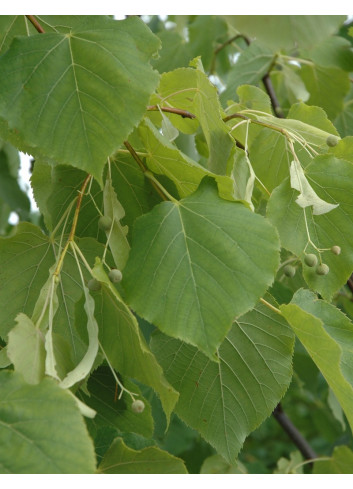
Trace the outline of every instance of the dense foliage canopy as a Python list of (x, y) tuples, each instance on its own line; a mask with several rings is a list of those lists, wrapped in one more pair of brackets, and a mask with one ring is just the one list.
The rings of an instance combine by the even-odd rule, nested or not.
[[(353, 473), (353, 258), (353, 28), (344, 16), (213, 16), (113, 17), (105, 16), (0, 16), (0, 473)], [(19, 150), (32, 156), (31, 188), (39, 211), (34, 211), (19, 181)], [(16, 212), (20, 222), (10, 225), (9, 216)]]

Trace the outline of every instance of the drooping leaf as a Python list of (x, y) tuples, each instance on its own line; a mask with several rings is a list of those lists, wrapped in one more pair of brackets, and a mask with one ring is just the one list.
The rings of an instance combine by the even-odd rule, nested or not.
[(194, 347), (158, 333), (153, 336), (151, 346), (162, 366), (168, 379), (180, 393), (180, 398), (176, 407), (176, 413), (189, 425), (198, 431), (229, 463), (233, 463), (245, 439), (272, 411), (286, 390), (291, 380), (291, 360), (294, 338), (286, 321), (261, 303), (251, 311), (237, 320), (218, 351), (219, 363), (212, 362)]
[(121, 438), (116, 438), (107, 452), (98, 468), (98, 473), (109, 474), (186, 474), (187, 472), (183, 461), (156, 447), (148, 447), (138, 451), (132, 449), (126, 446)]
[[(305, 170), (306, 177), (318, 196), (326, 202), (340, 205), (326, 214), (320, 215), (314, 215), (310, 209), (302, 209), (295, 201), (299, 193), (290, 187), (289, 179), (285, 181), (273, 191), (267, 207), (267, 215), (278, 230), (283, 247), (294, 253), (303, 260), (304, 252), (318, 255), (318, 251), (308, 242), (308, 237), (304, 215), (305, 214), (311, 239), (315, 244), (317, 248), (329, 250), (322, 253), (322, 261), (328, 265), (330, 270), (328, 276), (321, 276), (316, 273), (316, 269), (303, 265), (303, 274), (306, 281), (311, 288), (317, 291), (327, 300), (347, 281), (353, 269), (353, 241), (351, 233), (344, 232), (352, 227), (352, 207), (351, 186), (350, 182), (353, 177), (353, 166), (349, 162), (328, 155), (316, 157)], [(340, 245), (342, 252), (338, 257), (329, 251), (333, 245)]]
[[(137, 220), (134, 230), (132, 250), (125, 271), (123, 282), (128, 304), (141, 316), (157, 326), (165, 333), (195, 345), (212, 358), (230, 328), (234, 318), (250, 309), (271, 283), (278, 261), (278, 243), (275, 231), (264, 218), (252, 212), (240, 203), (225, 201), (218, 197), (214, 181), (207, 176), (195, 193), (179, 202), (164, 202), (154, 208), (152, 212)], [(256, 281), (251, 280), (253, 276), (257, 277)]]
[[(93, 270), (95, 278), (105, 285), (101, 291), (95, 294), (95, 315), (100, 324), (99, 333), (99, 341), (112, 366), (122, 375), (133, 378), (153, 388), (160, 398), (168, 421), (178, 398), (178, 394), (166, 380), (161, 367), (150, 350), (140, 331), (136, 318), (124, 302), (116, 289), (110, 282), (98, 260)], [(80, 316), (76, 320), (81, 321)]]
[(95, 458), (93, 444), (88, 434), (82, 418), (71, 395), (56, 385), (54, 381), (47, 379), (36, 385), (28, 385), (20, 374), (8, 371), (0, 371), (0, 473), (24, 474), (93, 473), (95, 469)]
[(339, 401), (351, 426), (353, 426), (353, 371), (351, 363), (353, 332), (353, 324), (341, 311), (334, 306), (322, 300), (317, 299), (316, 295), (312, 292), (305, 289), (301, 289), (295, 293), (291, 302), (287, 305), (281, 305), (280, 310), (319, 369)]
[(40, 329), (35, 326), (29, 317), (22, 313), (19, 313), (16, 318), (17, 325), (10, 331), (8, 338), (8, 344), (7, 349), (8, 357), (14, 365), (15, 370), (23, 375), (25, 381), (30, 384), (38, 384), (44, 378), (45, 368), (45, 356), (44, 337)]
[(91, 173), (101, 184), (103, 168), (107, 158), (118, 148), (142, 117), (149, 97), (156, 86), (158, 77), (148, 64), (149, 57), (159, 48), (159, 41), (136, 16), (120, 22), (99, 16), (65, 34), (58, 33), (37, 35), (26, 38), (16, 38), (0, 61), (0, 83), (2, 87), (0, 98), (0, 115), (8, 124), (10, 130), (16, 130), (23, 145), (31, 145), (35, 157), (37, 145), (41, 154), (62, 164), (72, 165)]
[(164, 175), (171, 179), (175, 184), (181, 198), (185, 197), (196, 190), (203, 177), (207, 175), (214, 177), (217, 181), (220, 194), (223, 198), (230, 200), (234, 200), (233, 194), (234, 190), (234, 185), (233, 180), (229, 177), (214, 174), (184, 154), (162, 136), (147, 118), (139, 127), (139, 131), (142, 140), (148, 153), (146, 156), (146, 163), (149, 169), (155, 173)]

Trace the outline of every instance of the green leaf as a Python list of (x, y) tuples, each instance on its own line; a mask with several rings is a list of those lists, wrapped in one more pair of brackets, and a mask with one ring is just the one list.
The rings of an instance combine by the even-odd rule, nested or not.
[[(218, 174), (226, 174), (227, 162), (234, 144), (232, 139), (228, 133), (227, 126), (223, 121), (221, 115), (221, 109), (217, 94), (216, 87), (212, 85), (205, 73), (197, 69), (189, 68), (180, 68), (162, 76), (158, 90), (159, 102), (161, 106), (166, 102), (170, 106), (185, 110), (195, 115), (202, 128), (208, 147), (209, 152), (208, 163), (207, 165), (209, 170)], [(175, 122), (173, 118), (173, 123), (178, 129), (183, 130)]]
[(353, 135), (353, 87), (350, 91), (344, 101), (343, 107), (341, 112), (337, 116), (335, 120), (335, 125), (340, 133), (342, 137), (349, 136)]
[(217, 454), (215, 454), (205, 459), (200, 470), (200, 474), (246, 474), (247, 472), (246, 468), (241, 462), (237, 461), (232, 464), (227, 463), (224, 458)]
[[(0, 295), (0, 336), (5, 338), (14, 325), (19, 310), (31, 318), (34, 311), (40, 291), (48, 279), (48, 271), (57, 260), (57, 244), (52, 242), (38, 227), (28, 223), (20, 223), (11, 237), (0, 239), (0, 261), (2, 265), (2, 291)], [(75, 305), (80, 299), (82, 295), (82, 285), (76, 261), (72, 254), (68, 252), (65, 258), (60, 282), (57, 288), (59, 305), (55, 317), (54, 332), (59, 334), (68, 341), (71, 351), (72, 359), (76, 365), (83, 357), (86, 348), (75, 327)], [(104, 247), (90, 238), (84, 238), (80, 240), (76, 240), (87, 261), (93, 265), (95, 256), (102, 255)], [(86, 281), (90, 278), (89, 274), (83, 270)]]
[[(234, 318), (252, 308), (271, 283), (278, 263), (278, 244), (276, 232), (263, 217), (253, 213), (242, 204), (223, 200), (218, 197), (214, 181), (207, 176), (195, 193), (179, 202), (164, 202), (155, 207), (150, 213), (138, 219), (134, 229), (132, 250), (126, 267), (123, 282), (128, 304), (139, 314), (167, 334), (197, 346), (211, 358), (229, 330)], [(256, 282), (251, 278), (257, 276)]]
[(92, 441), (89, 437), (83, 420), (71, 395), (57, 386), (53, 380), (45, 379), (35, 386), (25, 383), (22, 376), (16, 373), (8, 371), (0, 371), (0, 472), (16, 474), (91, 473), (95, 472), (95, 455)]
[(0, 350), (0, 369), (5, 368), (11, 365), (11, 361), (8, 356), (7, 353), (7, 347), (2, 347)]
[(131, 408), (132, 399), (128, 393), (124, 392), (121, 398), (119, 398), (121, 393), (109, 368), (101, 366), (90, 376), (87, 385), (89, 396), (82, 394), (80, 396), (84, 401), (88, 405), (97, 412), (95, 418), (91, 421), (98, 430), (101, 427), (108, 426), (116, 428), (121, 432), (132, 433), (137, 433), (145, 437), (149, 438), (153, 436), (153, 420), (149, 403), (141, 396), (141, 392), (137, 385), (132, 382), (125, 379), (120, 379), (125, 387), (138, 395), (138, 399), (142, 399), (145, 404), (145, 410), (141, 413), (135, 413)]
[(136, 218), (149, 211), (155, 205), (161, 201), (161, 198), (153, 188), (149, 180), (145, 178), (142, 172), (130, 155), (116, 154), (111, 163), (113, 184), (120, 201), (126, 212), (122, 222), (129, 226), (129, 235)]
[(152, 172), (164, 175), (171, 179), (175, 184), (181, 198), (185, 197), (195, 191), (203, 178), (207, 175), (212, 176), (216, 179), (221, 197), (230, 200), (234, 200), (234, 181), (228, 176), (217, 175), (209, 171), (183, 153), (163, 137), (147, 118), (139, 125), (139, 132), (142, 140), (148, 153), (146, 156), (146, 165)]
[(277, 461), (277, 467), (274, 471), (275, 474), (303, 474), (303, 466), (302, 468), (303, 459), (301, 454), (298, 450), (289, 454), (289, 459), (282, 457)]
[(283, 77), (283, 81), (288, 92), (293, 95), (296, 101), (300, 101), (305, 102), (309, 99), (310, 95), (305, 86), (302, 80), (295, 70), (293, 66), (289, 67), (288, 65), (284, 64), (282, 67), (282, 71), (280, 72)]
[(30, 210), (30, 202), (28, 197), (24, 191), (20, 187), (17, 180), (18, 176), (19, 160), (19, 155), (17, 150), (9, 144), (0, 140), (0, 199), (5, 202), (9, 206), (11, 210), (15, 211), (22, 215), (22, 220), (27, 217)]
[(335, 156), (336, 158), (345, 160), (349, 161), (353, 164), (353, 136), (348, 136), (343, 139), (339, 141), (337, 145), (331, 148), (330, 147), (329, 153)]
[(340, 68), (349, 72), (352, 71), (353, 61), (353, 52), (351, 43), (347, 40), (338, 36), (332, 36), (327, 38), (322, 42), (311, 50), (309, 54), (310, 59), (320, 66), (328, 66)]
[(164, 31), (156, 33), (161, 41), (162, 48), (159, 52), (158, 58), (151, 61), (152, 66), (161, 73), (168, 72), (177, 68), (187, 66), (190, 60), (193, 56), (190, 54), (189, 47), (182, 36), (178, 33), (172, 30), (164, 30)]
[[(73, 206), (87, 174), (83, 171), (70, 166), (58, 165), (54, 167), (40, 160), (36, 160), (31, 178), (31, 183), (33, 190), (35, 200), (40, 210), (43, 215), (46, 226), (49, 231), (53, 231), (56, 225), (65, 218), (65, 213), (70, 205)], [(93, 181), (90, 187), (90, 195), (84, 198), (82, 204), (82, 211), (77, 224), (76, 231), (76, 236), (90, 236), (97, 239), (99, 235), (98, 222), (99, 215), (96, 209), (95, 204), (101, 209), (103, 209), (102, 198), (102, 192), (97, 182)], [(66, 225), (65, 232), (69, 232), (72, 223), (73, 207), (67, 220)], [(60, 226), (58, 231), (62, 231), (62, 226)], [(94, 199), (94, 203), (91, 197), (91, 195)]]
[[(145, 341), (140, 331), (136, 318), (124, 302), (116, 289), (109, 280), (103, 269), (101, 264), (97, 261), (93, 271), (95, 277), (105, 285), (100, 292), (95, 294), (95, 315), (100, 325), (99, 332), (99, 341), (112, 366), (122, 375), (131, 377), (153, 388), (160, 398), (168, 420), (178, 398), (178, 394), (166, 380), (161, 368)], [(77, 321), (83, 321), (78, 316)]]
[(34, 27), (24, 15), (17, 16), (5, 15), (0, 16), (0, 51), (2, 55), (9, 47), (14, 37), (20, 35), (29, 35), (37, 33)]
[(252, 85), (242, 85), (237, 88), (237, 94), (239, 98), (239, 104), (243, 105), (245, 109), (252, 109), (258, 111), (265, 112), (272, 115), (271, 101), (269, 96), (264, 91), (257, 87)]
[(98, 473), (113, 474), (186, 474), (187, 472), (183, 461), (156, 447), (148, 447), (138, 451), (127, 447), (121, 438), (116, 438), (105, 455), (98, 469)]
[(220, 98), (223, 104), (230, 100), (237, 100), (236, 92), (238, 87), (245, 84), (252, 85), (258, 84), (263, 77), (268, 71), (272, 63), (274, 55), (272, 50), (255, 41), (241, 53), (235, 64), (231, 70), (229, 70), (227, 77), (227, 87), (221, 94)]
[(212, 59), (214, 55), (214, 51), (217, 45), (217, 41), (222, 38), (226, 41), (227, 29), (227, 24), (220, 16), (210, 15), (198, 15), (188, 28), (189, 38), (189, 48), (192, 57), (200, 56), (205, 70), (207, 72), (210, 68)]
[[(326, 214), (320, 215), (313, 215), (310, 209), (303, 210), (295, 201), (299, 192), (290, 188), (289, 180), (285, 180), (282, 184), (273, 191), (267, 207), (267, 216), (276, 227), (280, 235), (282, 246), (295, 254), (303, 260), (304, 253), (315, 253), (318, 257), (318, 252), (308, 241), (304, 214), (305, 213), (311, 239), (315, 244), (317, 248), (329, 250), (322, 253), (322, 261), (328, 265), (330, 269), (329, 276), (321, 276), (316, 273), (316, 269), (308, 267), (303, 263), (303, 274), (306, 281), (311, 288), (319, 292), (325, 299), (330, 300), (332, 296), (348, 279), (353, 268), (353, 241), (351, 233), (344, 231), (352, 227), (352, 201), (351, 184), (353, 177), (353, 168), (352, 163), (328, 155), (316, 157), (305, 171), (305, 175), (312, 187), (320, 198), (330, 203), (339, 204), (337, 208)], [(334, 244), (340, 246), (343, 251), (338, 257), (329, 251)]]
[(127, 237), (128, 227), (122, 225), (120, 221), (125, 217), (125, 211), (118, 199), (113, 186), (111, 179), (107, 177), (105, 183), (103, 194), (104, 206), (104, 216), (109, 217), (112, 221), (112, 227), (106, 233), (107, 238), (112, 255), (116, 266), (119, 270), (123, 270), (129, 255), (130, 247)]
[(323, 461), (318, 460), (314, 462), (313, 473), (316, 474), (352, 474), (353, 456), (353, 451), (348, 447), (343, 445), (341, 446), (336, 446), (333, 451), (331, 459)]
[[(255, 172), (257, 176), (270, 192), (281, 183), (289, 174), (290, 166), (293, 156), (290, 152), (285, 137), (281, 133), (271, 129), (264, 128), (253, 139), (250, 146), (250, 158)], [(303, 103), (296, 103), (290, 108), (287, 119), (276, 120), (274, 117), (267, 120), (272, 126), (292, 131), (295, 135), (305, 139), (306, 141), (315, 146), (316, 151), (327, 150), (326, 139), (331, 134), (338, 136), (337, 131), (332, 123), (327, 117), (326, 113), (321, 108), (317, 107), (309, 106)], [(299, 159), (304, 167), (311, 159), (304, 148), (297, 143), (294, 143), (294, 148)]]
[(29, 317), (22, 313), (19, 313), (16, 318), (16, 326), (9, 332), (8, 339), (7, 353), (9, 358), (14, 365), (16, 371), (22, 374), (26, 382), (30, 384), (37, 384), (43, 379), (45, 371), (45, 356), (44, 337), (40, 329), (35, 326)]
[(150, 95), (157, 85), (158, 77), (148, 64), (149, 57), (159, 48), (159, 41), (137, 16), (121, 21), (98, 17), (66, 34), (54, 33), (15, 39), (0, 61), (0, 83), (2, 87), (0, 98), (0, 115), (8, 124), (10, 130), (16, 129), (20, 139), (34, 148), (32, 155), (37, 156), (35, 148), (39, 147), (41, 154), (62, 164), (72, 165), (92, 174), (101, 184), (103, 168), (107, 158), (118, 148), (142, 117)]
[(197, 430), (229, 463), (233, 463), (246, 437), (269, 416), (289, 385), (292, 371), (291, 360), (294, 343), (294, 337), (286, 321), (261, 303), (234, 324), (218, 351), (219, 363), (212, 362), (194, 347), (158, 333), (153, 335), (151, 346), (162, 366), (168, 379), (180, 393), (180, 398), (175, 411), (188, 425)]
[(337, 28), (346, 20), (346, 16), (330, 15), (250, 15), (238, 15), (236, 16), (227, 16), (227, 21), (239, 31), (243, 34), (256, 38), (263, 44), (275, 50), (298, 48), (308, 48), (318, 43), (336, 32)]
[(353, 324), (343, 313), (334, 306), (322, 300), (317, 299), (316, 295), (312, 292), (305, 289), (301, 289), (294, 294), (291, 304), (279, 306), (281, 311), (319, 369), (336, 396), (342, 407), (352, 428), (353, 425), (353, 372), (351, 364), (353, 333)]
[(316, 65), (303, 65), (300, 74), (311, 97), (306, 101), (310, 105), (314, 105), (322, 107), (326, 112), (330, 119), (334, 119), (341, 111), (343, 107), (343, 101), (350, 88), (349, 73), (334, 67), (328, 67)]

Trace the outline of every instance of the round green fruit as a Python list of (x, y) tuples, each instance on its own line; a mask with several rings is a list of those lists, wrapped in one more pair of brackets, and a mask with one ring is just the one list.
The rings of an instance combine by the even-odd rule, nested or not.
[(116, 269), (112, 269), (109, 273), (108, 275), (111, 282), (113, 283), (117, 283), (121, 281), (122, 279), (122, 274), (120, 270)]
[(296, 268), (291, 265), (286, 265), (283, 270), (283, 271), (286, 276), (291, 278), (294, 277), (294, 276), (296, 272)]
[(317, 256), (314, 254), (306, 254), (304, 258), (304, 262), (307, 266), (312, 267), (316, 266), (318, 261)]
[(137, 413), (141, 413), (144, 411), (145, 407), (145, 405), (143, 401), (141, 400), (134, 400), (131, 406), (133, 412)]
[(109, 231), (111, 227), (112, 223), (112, 219), (109, 217), (105, 216), (101, 216), (98, 221), (98, 225), (101, 230), (105, 231)]
[(338, 137), (333, 135), (329, 135), (326, 140), (326, 144), (330, 147), (333, 147), (337, 145), (339, 141), (339, 139)]
[(101, 283), (97, 280), (94, 278), (93, 278), (89, 280), (87, 286), (89, 290), (94, 291), (99, 291), (101, 288)]
[(329, 272), (329, 268), (327, 264), (323, 263), (321, 265), (320, 263), (316, 269), (316, 273), (319, 275), (327, 275)]
[(338, 255), (341, 253), (341, 249), (338, 245), (334, 245), (333, 247), (332, 245), (331, 251), (333, 254)]

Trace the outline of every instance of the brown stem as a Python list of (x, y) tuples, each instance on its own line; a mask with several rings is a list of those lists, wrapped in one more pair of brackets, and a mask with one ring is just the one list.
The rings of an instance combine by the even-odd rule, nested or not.
[(192, 119), (196, 118), (196, 116), (188, 111), (181, 109), (169, 107), (160, 107), (156, 105), (152, 105), (154, 106), (148, 106), (147, 109), (149, 111), (156, 111), (161, 110), (161, 111), (175, 114), (179, 115), (184, 118), (188, 118)]
[[(133, 147), (132, 147), (128, 141), (124, 141), (124, 144), (127, 149), (138, 165), (144, 174), (148, 169), (140, 158), (137, 154)], [(167, 200), (166, 197), (161, 190), (155, 183), (153, 180), (149, 179), (149, 180), (156, 191), (160, 196), (163, 200)]]
[(265, 87), (266, 91), (270, 98), (272, 107), (276, 116), (279, 118), (284, 118), (284, 115), (281, 108), (272, 84), (269, 73), (267, 73), (263, 78), (262, 80)]
[(58, 277), (60, 273), (64, 260), (65, 256), (70, 244), (74, 239), (80, 210), (84, 193), (87, 186), (89, 182), (93, 175), (88, 174), (85, 179), (79, 192), (72, 224), (69, 236), (67, 241), (60, 256), (58, 263), (54, 272), (54, 275)]
[(45, 33), (44, 29), (42, 27), (36, 19), (35, 16), (31, 15), (26, 15), (27, 19), (29, 20), (39, 33)]
[(307, 441), (293, 424), (283, 411), (281, 404), (279, 403), (276, 407), (272, 413), (274, 417), (294, 443), (300, 451), (305, 459), (309, 460), (317, 458), (317, 454), (311, 447)]
[(231, 38), (226, 41), (215, 49), (213, 53), (213, 56), (209, 72), (210, 72), (211, 75), (213, 73), (215, 69), (216, 57), (219, 52), (226, 47), (235, 41), (240, 38), (244, 39), (247, 45), (250, 45), (250, 39), (246, 36), (242, 34), (237, 34)]

